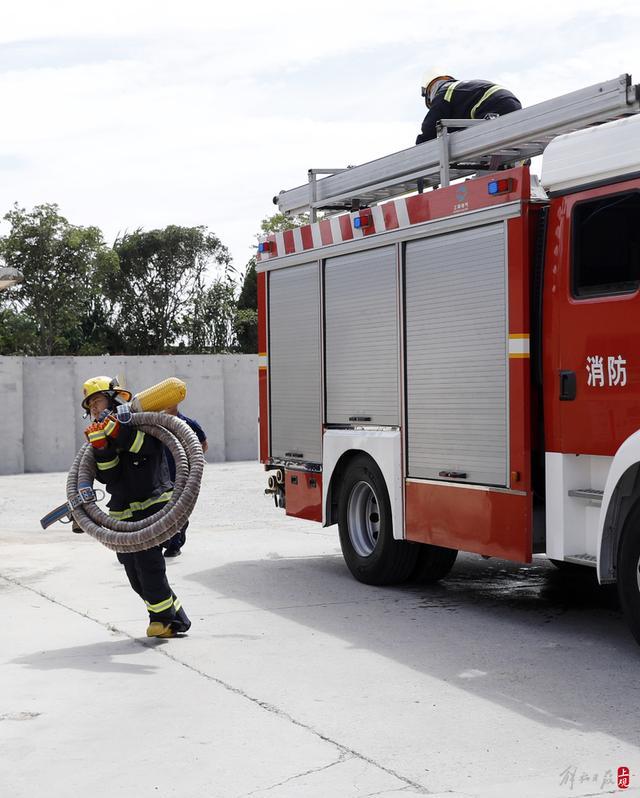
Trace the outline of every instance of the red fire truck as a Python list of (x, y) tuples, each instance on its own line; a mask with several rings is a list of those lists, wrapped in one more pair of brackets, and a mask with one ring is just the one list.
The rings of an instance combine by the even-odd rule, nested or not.
[[(442, 579), (450, 570), (459, 550), (526, 563), (542, 552), (558, 564), (573, 563), (595, 568), (601, 583), (617, 582), (623, 607), (634, 635), (640, 643), (640, 115), (640, 88), (626, 74), (491, 121), (442, 120), (438, 139), (346, 170), (310, 170), (308, 184), (281, 193), (276, 199), (283, 213), (310, 212), (310, 224), (265, 237), (258, 253), (260, 453), (276, 503), (289, 515), (337, 525), (344, 558), (355, 579), (373, 585)], [(522, 162), (543, 153), (540, 182)]]

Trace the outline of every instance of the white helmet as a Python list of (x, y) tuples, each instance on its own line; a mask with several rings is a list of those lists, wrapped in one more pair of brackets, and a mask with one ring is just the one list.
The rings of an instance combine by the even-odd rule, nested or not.
[(431, 68), (424, 75), (421, 85), (421, 94), (425, 99), (426, 104), (429, 108), (438, 89), (443, 82), (454, 80), (454, 78), (443, 70), (438, 68)]

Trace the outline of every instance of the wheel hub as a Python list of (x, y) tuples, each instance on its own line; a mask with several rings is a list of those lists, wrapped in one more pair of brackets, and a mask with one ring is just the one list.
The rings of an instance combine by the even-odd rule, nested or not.
[(364, 481), (360, 481), (353, 486), (349, 497), (347, 511), (348, 533), (354, 549), (359, 556), (364, 557), (370, 556), (374, 550), (377, 542), (380, 530), (380, 520), (378, 500), (370, 484)]

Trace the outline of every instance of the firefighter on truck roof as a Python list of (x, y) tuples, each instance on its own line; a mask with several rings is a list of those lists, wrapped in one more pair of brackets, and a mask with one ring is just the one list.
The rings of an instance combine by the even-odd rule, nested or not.
[[(127, 415), (117, 410), (128, 410), (127, 404), (131, 399), (131, 393), (119, 386), (118, 381), (107, 376), (96, 376), (84, 382), (82, 406), (91, 418), (92, 422), (85, 431), (96, 461), (96, 478), (105, 485), (110, 497), (108, 504), (109, 514), (119, 520), (138, 521), (147, 518), (162, 509), (171, 498), (172, 488), (162, 446), (158, 439), (127, 423)], [(160, 545), (139, 552), (117, 553), (118, 560), (123, 565), (132, 588), (145, 602), (150, 617), (146, 634), (150, 637), (171, 637), (189, 630), (191, 623), (167, 580), (165, 562)]]
[(429, 110), (423, 121), (421, 133), (416, 138), (416, 145), (437, 138), (437, 123), (442, 119), (481, 119), (504, 115), (522, 108), (520, 101), (507, 89), (485, 80), (459, 81), (439, 70), (433, 70), (426, 74), (421, 87), (421, 93)]

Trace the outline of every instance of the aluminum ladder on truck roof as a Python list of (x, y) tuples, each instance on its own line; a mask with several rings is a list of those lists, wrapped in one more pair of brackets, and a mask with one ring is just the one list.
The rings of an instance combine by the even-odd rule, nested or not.
[[(310, 211), (313, 221), (318, 210), (333, 211), (351, 210), (428, 187), (434, 187), (485, 170), (494, 170), (541, 154), (549, 142), (559, 135), (640, 112), (640, 84), (633, 85), (629, 74), (623, 74), (616, 78), (536, 104), (491, 120), (443, 120), (436, 139), (360, 165), (338, 170), (310, 169), (308, 183), (293, 189), (282, 191), (274, 199), (281, 213), (292, 214)], [(466, 128), (449, 134), (448, 127)], [(319, 173), (328, 175), (317, 180)]]

